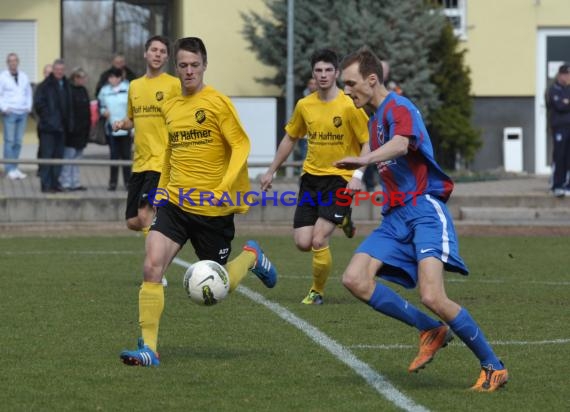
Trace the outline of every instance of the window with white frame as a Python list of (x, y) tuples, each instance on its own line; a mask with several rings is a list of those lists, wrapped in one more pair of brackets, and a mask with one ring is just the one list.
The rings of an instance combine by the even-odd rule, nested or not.
[(438, 3), (443, 7), (443, 11), (451, 23), (454, 30), (454, 34), (459, 38), (466, 41), (467, 35), (467, 29), (466, 6), (467, 0), (438, 0)]
[(8, 53), (15, 52), (19, 58), (19, 69), (27, 74), (31, 82), (38, 81), (36, 72), (37, 66), (36, 33), (36, 21), (0, 20), (0, 37), (3, 41), (0, 45), (0, 71), (5, 69), (6, 58)]

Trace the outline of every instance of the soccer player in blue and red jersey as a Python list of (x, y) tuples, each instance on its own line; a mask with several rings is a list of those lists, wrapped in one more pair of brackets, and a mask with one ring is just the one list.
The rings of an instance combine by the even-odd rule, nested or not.
[[(451, 217), (445, 204), (453, 189), (453, 183), (435, 161), (431, 142), (419, 111), (408, 99), (386, 89), (382, 82), (383, 76), (381, 62), (368, 48), (364, 47), (346, 57), (341, 66), (345, 93), (351, 97), (357, 107), (373, 113), (369, 120), (370, 152), (359, 157), (346, 157), (334, 163), (338, 168), (355, 169), (370, 164), (376, 164), (382, 178), (383, 190), (389, 199), (404, 200), (384, 203), (382, 223), (359, 246), (343, 275), (343, 285), (355, 296), (379, 312), (417, 328), (420, 332), (419, 352), (408, 368), (409, 372), (417, 372), (432, 360), (438, 350), (446, 345), (453, 337), (452, 330), (480, 360), (481, 373), (472, 390), (490, 393), (503, 386), (508, 381), (508, 373), (502, 362), (498, 359), (481, 330), (467, 310), (448, 298), (445, 292), (443, 274), (445, 270), (467, 275), (468, 271), (459, 253), (457, 238)], [(446, 323), (440, 322), (422, 312), (385, 285), (375, 280), (375, 275), (408, 288), (418, 285), (422, 303)]]

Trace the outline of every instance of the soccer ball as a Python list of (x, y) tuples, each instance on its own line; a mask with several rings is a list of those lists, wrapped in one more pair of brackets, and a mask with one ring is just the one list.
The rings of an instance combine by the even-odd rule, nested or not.
[(185, 274), (183, 283), (186, 291), (190, 299), (197, 304), (209, 306), (216, 304), (226, 298), (229, 292), (229, 276), (225, 268), (215, 261), (207, 260), (203, 260), (189, 266)]

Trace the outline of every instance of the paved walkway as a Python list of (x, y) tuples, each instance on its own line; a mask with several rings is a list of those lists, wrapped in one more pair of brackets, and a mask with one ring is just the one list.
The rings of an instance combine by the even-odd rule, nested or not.
[[(81, 166), (82, 184), (89, 189), (85, 192), (76, 192), (45, 194), (41, 192), (36, 164), (23, 164), (19, 167), (29, 176), (24, 180), (12, 181), (3, 176), (3, 168), (0, 164), (0, 236), (29, 233), (33, 234), (76, 233), (130, 233), (124, 227), (123, 212), (127, 191), (120, 185), (116, 192), (108, 192), (109, 166)], [(541, 235), (570, 236), (570, 196), (559, 200), (550, 194), (548, 178), (544, 176), (503, 176), (499, 179), (473, 182), (456, 181), (455, 190), (448, 205), (460, 234), (470, 234), (499, 235), (508, 234), (524, 236)], [(267, 228), (271, 226), (271, 233), (291, 233), (292, 210), (282, 211), (275, 210), (275, 216), (269, 218), (267, 210), (260, 220), (260, 210), (254, 209), (249, 214), (237, 216), (236, 222), (241, 232), (267, 233)], [(362, 235), (378, 225), (379, 215), (375, 209), (363, 214), (361, 210), (356, 209), (353, 214)], [(30, 123), (25, 136), (21, 159), (37, 159), (37, 137), (34, 125)], [(85, 150), (85, 160), (109, 160), (108, 147), (89, 144)], [(280, 191), (298, 191), (298, 183), (296, 179), (276, 179), (273, 190)], [(252, 190), (259, 191), (259, 185), (252, 181)]]
[[(121, 197), (126, 197), (126, 191), (120, 183), (116, 192), (110, 192), (107, 190), (109, 177), (109, 166), (81, 166), (81, 181), (82, 185), (88, 188), (88, 192), (75, 192), (52, 194), (45, 194), (41, 192), (40, 179), (36, 175), (38, 167), (36, 164), (22, 164), (18, 167), (29, 176), (22, 180), (11, 180), (2, 174), (3, 178), (0, 179), (0, 198), (11, 198), (15, 197), (26, 198), (44, 197), (48, 196), (81, 197), (86, 195), (106, 198)], [(84, 152), (84, 158), (96, 160), (109, 160), (109, 150), (108, 146), (100, 146), (89, 143)], [(22, 150), (21, 159), (37, 159), (37, 144), (25, 144)], [(119, 182), (122, 182), (122, 173), (120, 170), (119, 175)]]
[[(522, 176), (492, 180), (472, 182), (457, 182), (452, 197), (462, 196), (505, 196), (520, 195), (546, 197), (550, 197), (548, 178), (544, 176)], [(29, 175), (26, 179), (13, 181), (5, 177), (0, 180), (0, 197), (9, 198), (14, 196), (25, 197), (48, 196), (41, 193), (39, 178), (36, 177), (37, 165), (23, 164), (19, 168)], [(90, 195), (105, 197), (125, 196), (125, 192), (121, 185), (116, 193), (107, 191), (109, 172), (109, 166), (82, 166), (81, 174), (82, 184), (87, 187)], [(89, 144), (85, 150), (84, 157), (88, 159), (109, 160), (108, 147)], [(297, 183), (295, 179), (284, 180), (277, 179), (275, 186), (282, 190), (297, 190)], [(26, 144), (23, 149), (21, 159), (36, 159), (37, 144)], [(66, 193), (65, 195), (83, 196), (84, 193)], [(252, 190), (258, 190), (257, 183), (252, 183)], [(568, 201), (570, 207), (570, 197)]]

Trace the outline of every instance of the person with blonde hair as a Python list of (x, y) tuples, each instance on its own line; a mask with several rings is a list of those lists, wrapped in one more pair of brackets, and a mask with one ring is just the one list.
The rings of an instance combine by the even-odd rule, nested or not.
[[(27, 74), (18, 68), (19, 64), (19, 56), (15, 53), (8, 53), (6, 60), (8, 68), (0, 73), (0, 111), (3, 117), (4, 152), (3, 153), (5, 159), (17, 160), (20, 156), (24, 134), (26, 129), (28, 116), (32, 109), (32, 89)], [(20, 179), (24, 179), (27, 175), (20, 170), (17, 163), (6, 163), (4, 167), (6, 176), (11, 180)]]

